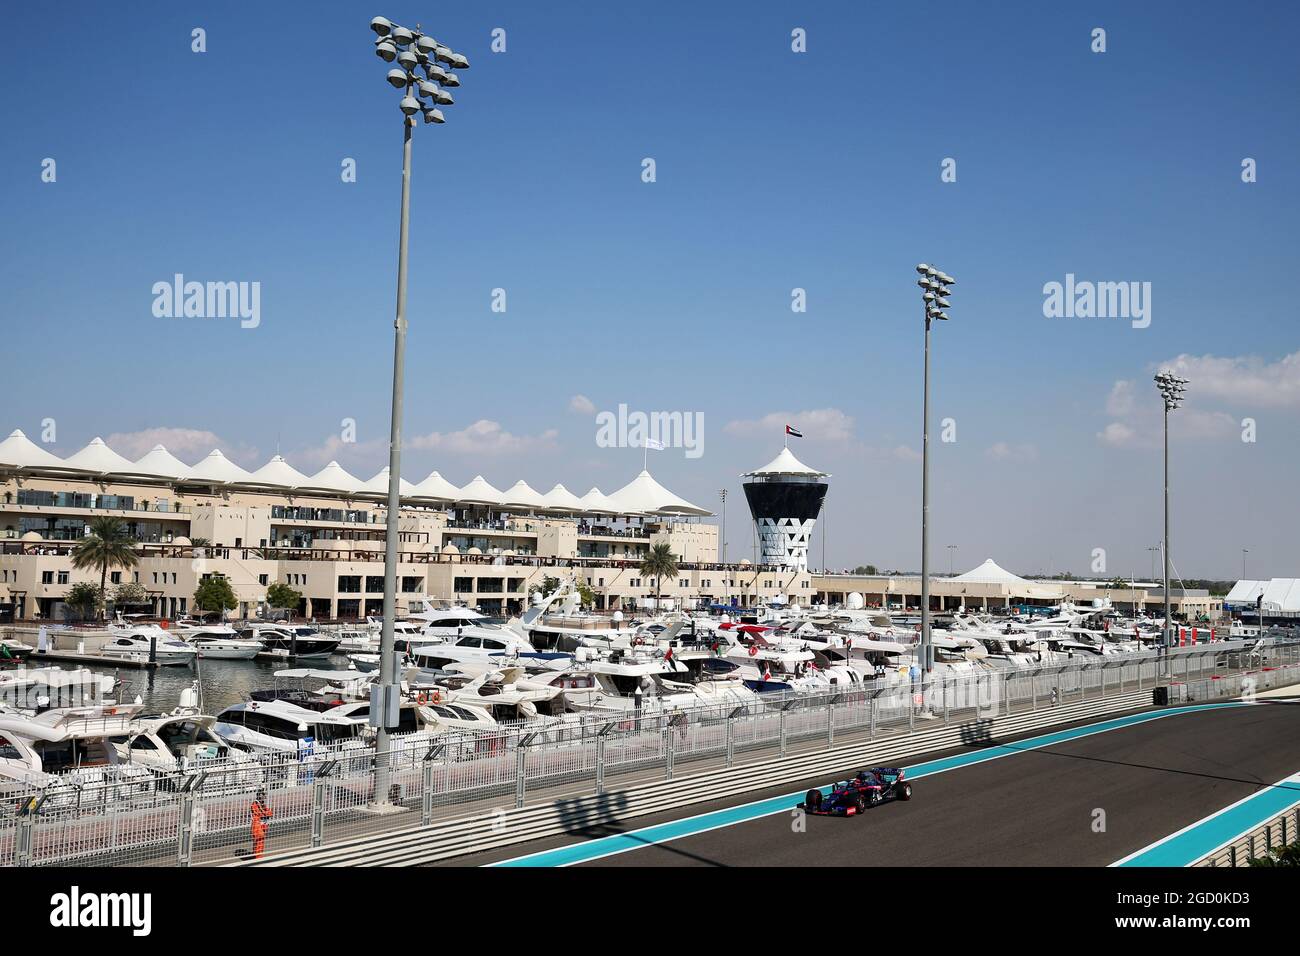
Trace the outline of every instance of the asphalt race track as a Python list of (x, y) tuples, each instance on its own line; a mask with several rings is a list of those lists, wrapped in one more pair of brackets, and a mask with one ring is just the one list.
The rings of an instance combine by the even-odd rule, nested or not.
[[(806, 817), (804, 832), (797, 832), (793, 814), (778, 813), (592, 860), (582, 866), (864, 866), (1108, 865), (1300, 770), (1300, 706), (1281, 701), (1170, 716), (932, 775), (916, 781), (912, 802), (889, 802), (856, 818)], [(632, 822), (629, 830), (831, 782), (820, 779)], [(457, 861), (474, 864), (493, 863), (581, 841), (578, 834)], [(1105, 811), (1105, 832), (1093, 830), (1096, 810)], [(611, 828), (589, 834), (597, 837), (616, 831)]]

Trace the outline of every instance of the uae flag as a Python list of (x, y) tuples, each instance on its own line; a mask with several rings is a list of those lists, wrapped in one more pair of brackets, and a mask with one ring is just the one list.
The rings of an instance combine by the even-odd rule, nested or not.
[(803, 437), (802, 432), (788, 424), (785, 427), (785, 431), (787, 435), (799, 438)]

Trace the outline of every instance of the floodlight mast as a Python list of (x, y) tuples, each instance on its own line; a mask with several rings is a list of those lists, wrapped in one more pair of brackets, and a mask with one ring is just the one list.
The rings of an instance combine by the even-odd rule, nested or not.
[[(380, 672), (377, 694), (371, 706), (380, 708), (376, 723), (375, 777), (374, 804), (391, 804), (390, 729), (388, 725), (399, 690), (394, 649), (400, 506), (400, 470), (405, 338), (407, 329), (406, 308), (412, 135), (416, 113), (422, 114), (425, 124), (441, 124), (446, 121), (438, 105), (451, 105), (452, 97), (441, 88), (459, 86), (459, 80), (436, 65), (433, 60), (450, 63), (463, 70), (469, 67), (468, 59), (445, 48), (419, 31), (402, 27), (383, 17), (374, 17), (369, 26), (376, 35), (375, 52), (384, 62), (398, 64), (386, 74), (388, 83), (404, 93), (398, 104), (403, 116), (403, 157), (393, 374), (385, 548), (383, 619), (380, 640)], [(426, 78), (421, 81), (414, 72), (422, 67)]]

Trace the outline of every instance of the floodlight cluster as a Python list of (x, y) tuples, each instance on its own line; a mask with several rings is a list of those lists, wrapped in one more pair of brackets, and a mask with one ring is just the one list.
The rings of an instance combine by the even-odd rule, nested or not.
[(1175, 375), (1170, 369), (1164, 369), (1157, 373), (1154, 378), (1157, 388), (1161, 394), (1167, 411), (1175, 410), (1183, 403), (1188, 380)]
[(375, 52), (383, 61), (398, 65), (387, 72), (387, 80), (394, 88), (405, 91), (399, 106), (408, 119), (418, 113), (422, 115), (425, 123), (441, 124), (446, 120), (439, 107), (453, 105), (454, 99), (448, 90), (460, 86), (458, 76), (449, 69), (464, 70), (470, 68), (467, 58), (438, 43), (435, 39), (416, 30), (411, 30), (394, 24), (386, 18), (376, 16), (369, 25), (376, 35)]
[(923, 289), (923, 298), (925, 306), (927, 324), (935, 320), (946, 320), (950, 317), (944, 310), (950, 306), (950, 288), (956, 281), (950, 276), (934, 267), (925, 263), (916, 265), (916, 270), (921, 277), (916, 284)]

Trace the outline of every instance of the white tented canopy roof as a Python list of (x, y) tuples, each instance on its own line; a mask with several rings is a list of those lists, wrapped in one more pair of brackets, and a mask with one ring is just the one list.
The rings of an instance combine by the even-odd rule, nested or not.
[(1300, 616), (1300, 579), (1292, 578), (1274, 578), (1266, 581), (1238, 581), (1231, 590), (1225, 599), (1225, 604), (1245, 609), (1249, 620), (1249, 609), (1254, 608), (1258, 599), (1263, 596), (1262, 607), (1265, 614)]
[(1234, 585), (1225, 598), (1224, 603), (1228, 605), (1240, 606), (1245, 605), (1254, 606), (1260, 596), (1264, 591), (1269, 582), (1253, 580), (1239, 580)]
[(543, 496), (521, 479), (502, 494), (504, 504), (508, 506), (530, 508), (536, 509), (544, 507), (544, 501)]
[(96, 437), (82, 449), (64, 460), (62, 466), (67, 469), (85, 472), (96, 475), (113, 474), (130, 474), (134, 464), (109, 448), (101, 438)]
[(592, 514), (601, 514), (614, 515), (618, 513), (616, 508), (609, 500), (597, 487), (593, 487), (589, 492), (580, 499), (583, 513)]
[(989, 558), (975, 568), (949, 579), (953, 581), (975, 583), (1022, 585), (1029, 585), (1031, 582), (1000, 567), (993, 559)]
[(550, 491), (543, 496), (544, 505), (547, 509), (569, 513), (580, 513), (585, 510), (583, 502), (565, 488), (563, 484), (556, 484)]
[(268, 487), (279, 487), (293, 489), (309, 484), (310, 479), (289, 465), (282, 456), (276, 455), (269, 461), (250, 476), (248, 483)]
[(800, 462), (786, 446), (773, 460), (763, 467), (747, 474), (742, 477), (779, 476), (785, 475), (822, 478), (830, 476), (826, 473), (820, 472)]
[(355, 493), (362, 488), (362, 482), (344, 469), (335, 461), (330, 461), (327, 465), (308, 479), (304, 486), (307, 488), (349, 494)]
[(975, 568), (947, 580), (955, 582), (998, 585), (1003, 587), (1008, 594), (1030, 597), (1059, 597), (1063, 593), (1058, 586), (1042, 584), (1025, 579), (1006, 570), (990, 558)]
[(174, 479), (184, 478), (191, 469), (170, 453), (162, 444), (157, 444), (130, 467), (133, 474), (159, 478)]
[[(389, 492), (390, 472), (388, 466), (383, 469), (363, 484), (360, 490), (364, 493), (386, 496)], [(403, 497), (409, 497), (412, 493), (414, 486), (405, 479), (399, 479), (399, 495)]]
[(63, 467), (63, 461), (56, 456), (35, 444), (20, 430), (15, 429), (0, 445), (0, 465), (22, 468), (29, 467)]
[(195, 482), (204, 482), (216, 484), (247, 483), (251, 477), (248, 472), (225, 457), (219, 449), (214, 449), (209, 455), (190, 469), (184, 480)]
[(497, 489), (485, 480), (481, 475), (477, 475), (467, 485), (460, 489), (456, 499), (459, 504), (502, 505), (503, 501), (502, 492)]
[(680, 498), (654, 480), (648, 471), (643, 470), (637, 477), (609, 497), (609, 503), (619, 514), (653, 514), (706, 515), (712, 514)]
[(434, 471), (421, 482), (414, 486), (411, 492), (412, 497), (444, 502), (455, 502), (460, 492), (458, 488), (441, 476), (439, 472)]
[(1279, 614), (1294, 614), (1300, 611), (1300, 579), (1290, 578), (1274, 578), (1269, 581), (1263, 593), (1263, 607), (1266, 613), (1271, 612)]

